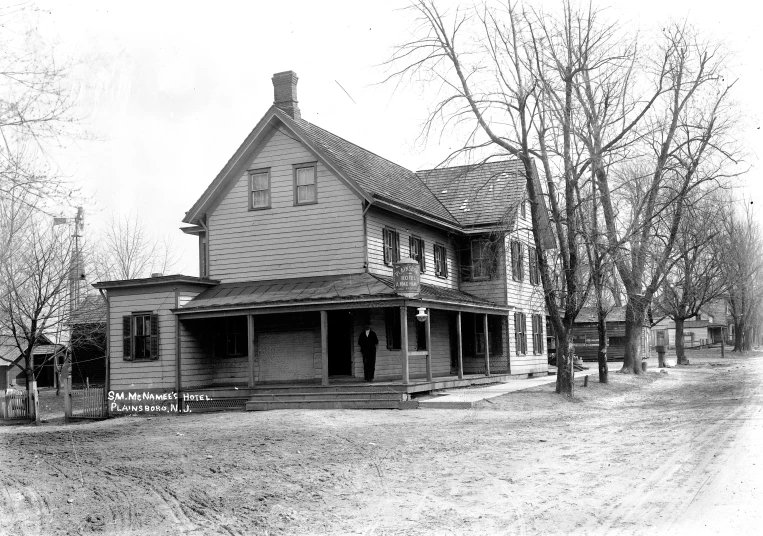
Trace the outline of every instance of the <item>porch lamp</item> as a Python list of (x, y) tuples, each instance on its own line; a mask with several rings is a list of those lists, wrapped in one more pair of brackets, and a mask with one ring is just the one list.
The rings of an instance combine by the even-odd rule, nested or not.
[(427, 314), (426, 309), (425, 307), (418, 307), (418, 312), (416, 315), (417, 320), (421, 322), (425, 322), (427, 318)]

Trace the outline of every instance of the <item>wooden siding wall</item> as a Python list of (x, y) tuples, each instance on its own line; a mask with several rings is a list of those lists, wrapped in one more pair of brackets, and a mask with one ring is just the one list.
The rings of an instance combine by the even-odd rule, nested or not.
[[(363, 325), (367, 319), (370, 323), (379, 340), (374, 379), (400, 380), (402, 373), (401, 358), (401, 350), (387, 350), (384, 308), (355, 312), (355, 320), (353, 328), (354, 343), (353, 364), (353, 376), (357, 378), (364, 378), (362, 355), (356, 343), (363, 329)], [(447, 311), (434, 310), (430, 323), (430, 335), (433, 349), (432, 368), (432, 376), (446, 376), (451, 374), (450, 364), (451, 358), (448, 319)], [(409, 355), (409, 375), (411, 379), (426, 378), (426, 355)], [(416, 336), (414, 322), (418, 322), (415, 318), (415, 309), (409, 308), (408, 320), (409, 352), (416, 352)], [(395, 307), (395, 313), (399, 315), (399, 307)]]
[[(110, 353), (110, 389), (115, 390), (133, 390), (159, 388), (172, 389), (175, 385), (175, 317), (170, 309), (175, 307), (175, 290), (166, 287), (153, 290), (139, 289), (109, 290), (110, 310), (109, 335), (110, 339), (109, 349)], [(123, 332), (122, 317), (136, 312), (156, 312), (159, 318), (159, 357), (155, 360), (123, 361)]]
[[(508, 333), (508, 326), (507, 319), (504, 315), (501, 322), (501, 334), (502, 346), (499, 353), (495, 348), (490, 347), (490, 366), (491, 374), (505, 374), (509, 373), (510, 350), (507, 339)], [(483, 356), (470, 356), (464, 355), (463, 360), (464, 374), (485, 374), (485, 361)], [(477, 321), (482, 321), (482, 315), (477, 315)], [(465, 326), (462, 323), (462, 330)], [(453, 336), (455, 339), (455, 332)]]
[[(425, 248), (426, 271), (420, 275), (422, 283), (454, 289), (458, 289), (458, 266), (455, 245), (446, 232), (382, 210), (371, 208), (366, 215), (369, 272), (392, 277), (392, 266), (384, 264), (383, 247), (383, 230), (385, 226), (395, 228), (400, 235), (400, 250), (401, 258), (407, 258), (409, 254), (409, 236), (414, 235), (419, 237), (425, 241)], [(448, 278), (442, 278), (435, 276), (434, 250), (433, 246), (436, 242), (446, 247)]]
[(248, 356), (219, 358), (214, 356), (211, 340), (203, 335), (211, 328), (205, 320), (192, 320), (190, 321), (181, 321), (181, 364), (182, 384), (183, 388), (206, 387), (220, 385), (248, 385)]
[[(525, 330), (527, 345), (527, 354), (522, 355), (517, 353), (515, 342), (515, 329), (513, 312), (508, 315), (508, 336), (511, 347), (511, 356), (510, 369), (511, 374), (524, 374), (548, 371), (548, 361), (546, 343), (546, 333), (543, 334), (543, 352), (533, 354), (533, 333), (532, 314), (540, 314), (544, 317), (543, 325), (545, 330), (545, 322), (546, 312), (542, 285), (531, 285), (529, 275), (529, 247), (535, 247), (532, 232), (532, 225), (529, 205), (526, 201), (526, 217), (522, 218), (519, 210), (516, 227), (506, 236), (505, 247), (506, 253), (505, 260), (507, 305), (514, 307), (514, 311), (524, 313), (526, 322)], [(511, 262), (510, 245), (514, 239), (524, 243), (523, 266), (524, 277), (522, 281), (514, 281)]]
[(460, 289), (475, 296), (503, 305), (507, 303), (506, 296), (506, 267), (505, 269), (506, 249), (499, 243), (496, 252), (498, 256), (497, 269), (494, 277), (488, 280), (474, 281), (462, 281)]
[(294, 206), (293, 175), (292, 165), (315, 161), (316, 157), (297, 141), (278, 129), (253, 160), (248, 169), (270, 168), (271, 184), (271, 209), (249, 210), (249, 175), (244, 173), (208, 218), (209, 236), (210, 277), (224, 282), (233, 282), (362, 272), (364, 263), (362, 208), (361, 200), (343, 183), (329, 172), (319, 161), (317, 172), (317, 204)]

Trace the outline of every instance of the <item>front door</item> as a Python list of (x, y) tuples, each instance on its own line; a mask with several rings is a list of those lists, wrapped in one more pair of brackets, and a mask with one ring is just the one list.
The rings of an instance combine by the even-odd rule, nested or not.
[(352, 375), (352, 352), (353, 348), (352, 325), (352, 317), (348, 311), (329, 311), (327, 314), (328, 326), (328, 361), (329, 375), (333, 376)]

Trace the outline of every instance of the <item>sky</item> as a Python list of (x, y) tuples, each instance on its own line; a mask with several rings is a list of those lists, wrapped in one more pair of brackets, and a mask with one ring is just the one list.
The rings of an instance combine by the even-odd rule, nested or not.
[[(54, 152), (55, 164), (82, 188), (86, 214), (86, 232), (91, 239), (100, 231), (111, 214), (136, 214), (156, 235), (169, 237), (182, 257), (174, 272), (197, 276), (197, 239), (181, 233), (182, 219), (273, 102), (272, 73), (293, 69), (299, 76), (298, 97), (303, 118), (412, 170), (435, 167), (459, 140), (450, 139), (422, 141), (418, 136), (429, 105), (426, 88), (381, 83), (387, 73), (383, 64), (395, 46), (410, 37), (412, 18), (405, 1), (295, 1), (205, 2), (137, 1), (123, 2), (40, 0), (36, 28), (45, 41), (55, 44), (56, 54), (76, 60), (77, 103), (89, 136)], [(730, 0), (723, 1), (600, 1), (616, 19), (643, 32), (645, 38), (667, 20), (686, 18), (708, 35), (725, 41), (733, 55), (728, 68), (738, 80), (732, 93), (742, 117), (739, 135), (748, 151), (745, 195), (763, 206), (758, 148), (763, 140), (759, 127), (763, 118), (763, 61), (763, 27), (750, 1)], [(75, 209), (62, 209), (64, 216), (74, 216)]]

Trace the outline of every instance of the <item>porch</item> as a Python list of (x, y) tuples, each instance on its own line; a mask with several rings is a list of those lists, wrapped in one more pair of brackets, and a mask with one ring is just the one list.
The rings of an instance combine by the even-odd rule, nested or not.
[(393, 380), (369, 383), (353, 378), (336, 378), (327, 386), (311, 383), (274, 384), (251, 387), (214, 387), (190, 389), (183, 393), (187, 398), (183, 401), (184, 407), (194, 413), (229, 410), (242, 410), (255, 411), (281, 409), (411, 409), (419, 406), (412, 395), (440, 390), (498, 383), (517, 378), (508, 374), (499, 374), (488, 376), (481, 374), (469, 374), (460, 378), (456, 375), (441, 376), (426, 380), (414, 380), (406, 384)]
[[(406, 299), (392, 292), (391, 283), (368, 274), (323, 280), (291, 281), (287, 290), (280, 282), (258, 283), (242, 288), (220, 286), (210, 289), (175, 312), (177, 319), (176, 389), (182, 402), (193, 411), (242, 408), (250, 409), (366, 407), (391, 408), (405, 407), (414, 393), (502, 381), (509, 378), (507, 308), (455, 290), (435, 288), (423, 289), (420, 299)], [(368, 323), (379, 338), (374, 383), (364, 383), (364, 362), (356, 341)], [(330, 287), (334, 299), (305, 299), (292, 303), (307, 290), (324, 298), (326, 287)], [(420, 307), (427, 313), (422, 322), (415, 316)], [(234, 294), (238, 303), (230, 303)]]

